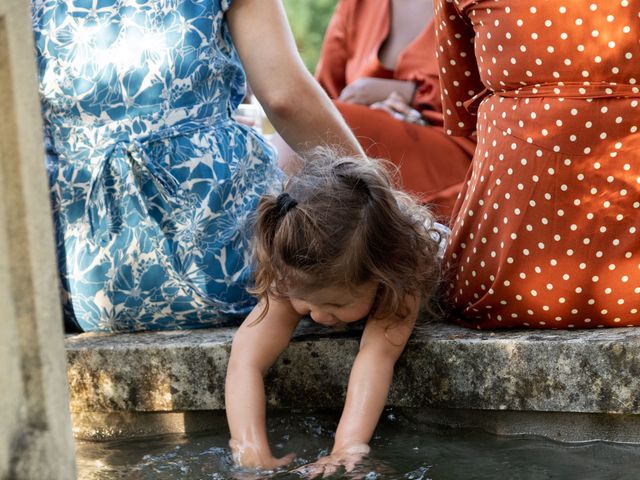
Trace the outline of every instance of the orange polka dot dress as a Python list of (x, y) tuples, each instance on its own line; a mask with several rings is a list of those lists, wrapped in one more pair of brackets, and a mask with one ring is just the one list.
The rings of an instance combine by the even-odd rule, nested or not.
[(445, 264), (449, 268), (450, 298), (455, 317), (465, 325), (480, 328), (520, 327), (541, 328), (583, 328), (640, 325), (640, 17), (640, 0), (550, 0), (546, 1), (468, 0), (436, 0), (437, 52), (441, 76), (446, 129), (449, 134), (466, 136), (477, 129), (478, 146), (455, 210)]

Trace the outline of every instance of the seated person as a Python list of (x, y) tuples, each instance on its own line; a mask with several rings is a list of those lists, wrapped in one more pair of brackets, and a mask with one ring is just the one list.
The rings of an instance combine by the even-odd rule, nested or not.
[[(33, 18), (40, 90), (48, 148), (47, 164), (66, 321), (69, 330), (136, 331), (220, 326), (246, 315), (256, 304), (245, 288), (251, 277), (249, 237), (252, 215), (261, 196), (279, 185), (282, 175), (275, 163), (274, 152), (256, 132), (230, 117), (243, 97), (248, 79), (274, 125), (300, 154), (311, 146), (331, 141), (361, 157), (361, 148), (328, 98), (299, 60), (280, 0), (202, 0), (196, 7), (190, 2), (158, 2), (147, 0), (104, 3), (96, 20), (90, 8), (67, 9), (71, 1), (34, 1)], [(266, 42), (273, 48), (260, 49)]]
[[(436, 214), (448, 217), (464, 180), (476, 144), (468, 138), (447, 137), (444, 132), (437, 63), (435, 53), (435, 37), (432, 0), (386, 0), (340, 0), (326, 33), (316, 77), (332, 99), (369, 156), (390, 160), (400, 168), (400, 185), (423, 201), (434, 204)], [(291, 157), (285, 153), (279, 160), (285, 171)]]
[[(447, 301), (454, 319), (471, 328), (584, 328), (640, 326), (639, 297), (640, 293), (638, 215), (640, 204), (639, 64), (637, 60), (639, 2), (608, 2), (587, 10), (577, 2), (541, 1), (528, 2), (502, 1), (499, 8), (477, 9), (468, 2), (463, 6), (440, 0), (436, 2), (439, 61), (442, 65), (446, 132), (464, 136), (477, 130), (478, 146), (460, 200), (456, 206), (445, 262), (449, 269)], [(536, 41), (536, 32), (544, 31), (548, 42)]]

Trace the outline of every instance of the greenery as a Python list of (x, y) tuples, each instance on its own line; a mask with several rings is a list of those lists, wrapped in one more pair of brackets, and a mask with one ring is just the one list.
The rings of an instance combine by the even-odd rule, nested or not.
[(313, 73), (319, 58), (324, 34), (336, 4), (338, 0), (282, 0), (287, 13), (296, 42), (302, 58), (308, 69)]

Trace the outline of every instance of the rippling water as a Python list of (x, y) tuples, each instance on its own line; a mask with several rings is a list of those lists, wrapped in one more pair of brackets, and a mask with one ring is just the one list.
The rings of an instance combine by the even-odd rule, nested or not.
[[(539, 437), (523, 436), (498, 436), (477, 430), (449, 429), (416, 422), (408, 416), (390, 411), (385, 412), (372, 443), (371, 456), (352, 475), (340, 474), (330, 478), (437, 480), (498, 480), (506, 479), (529, 480), (640, 480), (640, 446), (600, 442), (578, 443), (561, 443)], [(185, 435), (171, 435), (123, 441), (99, 442), (77, 442), (78, 476), (80, 480), (142, 479), (146, 480), (185, 479), (237, 480), (274, 479), (297, 479), (301, 478), (289, 470), (313, 461), (329, 450), (339, 413), (291, 413), (274, 413), (269, 420), (269, 437), (276, 456), (293, 451), (299, 456), (289, 469), (275, 472), (251, 472), (234, 467), (227, 444), (229, 436), (224, 415), (212, 415), (212, 429), (204, 433)]]

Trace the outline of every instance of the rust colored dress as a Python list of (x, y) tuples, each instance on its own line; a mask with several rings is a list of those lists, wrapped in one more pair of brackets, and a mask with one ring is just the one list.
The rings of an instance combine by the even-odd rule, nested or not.
[(478, 147), (456, 210), (445, 260), (451, 270), (450, 298), (457, 316), (465, 325), (480, 328), (517, 327), (546, 328), (579, 328), (640, 325), (640, 88), (640, 0), (543, 1), (504, 1), (436, 0), (436, 14), (439, 61), (446, 114), (445, 129), (452, 135), (467, 135), (477, 127)]
[(325, 36), (321, 57), (316, 73), (318, 81), (333, 99), (337, 99), (346, 86), (363, 76), (410, 81), (417, 85), (412, 107), (421, 112), (430, 125), (419, 126), (395, 119), (385, 112), (371, 109), (367, 106), (334, 100), (335, 104), (357, 137), (368, 155), (389, 160), (399, 166), (403, 188), (417, 195), (422, 201), (433, 203), (438, 213), (448, 218), (464, 180), (476, 144), (467, 138), (452, 138), (444, 134), (437, 61), (435, 57), (435, 36), (433, 23), (429, 23), (421, 33), (400, 55), (394, 70), (385, 69), (378, 60), (378, 52), (390, 31), (390, 1), (372, 0), (341, 0), (337, 6)]

